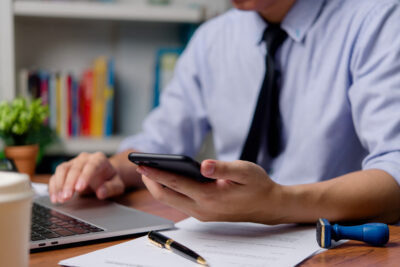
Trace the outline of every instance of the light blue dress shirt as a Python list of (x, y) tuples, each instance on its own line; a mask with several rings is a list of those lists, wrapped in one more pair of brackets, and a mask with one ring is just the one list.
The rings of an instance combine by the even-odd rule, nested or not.
[[(389, 172), (400, 184), (400, 9), (398, 0), (330, 0), (324, 1), (298, 0), (280, 25), (289, 35), (278, 52), (276, 58), (282, 72), (280, 103), (283, 127), (283, 152), (273, 161), (262, 153), (259, 157), (259, 163), (267, 170), (276, 182), (287, 185), (316, 182), (333, 178), (353, 171), (376, 168)], [(217, 159), (229, 161), (238, 159), (246, 139), (265, 72), (265, 44), (261, 41), (262, 33), (267, 25), (256, 12), (232, 10), (202, 25), (196, 33), (177, 64), (175, 76), (162, 95), (161, 106), (153, 111), (144, 122), (143, 133), (127, 138), (121, 145), (120, 150), (132, 148), (145, 152), (185, 154), (191, 156), (196, 154), (208, 132), (212, 129)]]

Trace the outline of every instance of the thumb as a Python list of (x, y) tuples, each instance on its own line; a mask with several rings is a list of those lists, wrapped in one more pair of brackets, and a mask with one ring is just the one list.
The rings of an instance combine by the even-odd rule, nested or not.
[(112, 178), (112, 179), (107, 181), (96, 189), (96, 195), (99, 199), (103, 199), (115, 196), (122, 194), (125, 190), (125, 186), (121, 179), (120, 179), (118, 175), (117, 175)]
[(219, 179), (224, 179), (233, 181), (242, 184), (246, 184), (248, 180), (249, 176), (254, 175), (254, 173), (258, 167), (258, 166), (253, 163), (245, 161), (238, 160), (230, 162), (219, 161), (217, 160), (204, 160), (201, 165), (201, 173), (205, 176), (210, 178)]

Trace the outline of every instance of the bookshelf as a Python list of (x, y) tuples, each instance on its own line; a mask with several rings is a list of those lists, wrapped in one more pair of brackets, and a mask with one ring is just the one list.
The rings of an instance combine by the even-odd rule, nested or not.
[(114, 136), (103, 139), (89, 138), (81, 137), (69, 139), (64, 139), (59, 143), (48, 148), (46, 154), (50, 156), (55, 155), (59, 155), (62, 150), (62, 154), (66, 156), (73, 156), (82, 151), (82, 148), (84, 148), (84, 151), (90, 153), (98, 151), (100, 148), (102, 152), (108, 155), (114, 154), (117, 150), (120, 143), (124, 137), (120, 136)]
[(194, 8), (182, 6), (150, 6), (142, 3), (134, 5), (126, 1), (118, 4), (103, 2), (88, 2), (44, 1), (40, 2), (32, 1), (21, 1), (15, 2), (13, 7), (15, 16), (47, 17), (62, 18), (71, 18), (114, 20), (123, 20), (161, 22), (197, 23), (199, 23), (205, 19), (204, 10), (201, 8)]
[[(61, 144), (50, 147), (48, 151), (49, 155), (64, 153), (71, 156), (84, 152), (102, 151), (108, 154), (114, 153), (123, 137), (139, 132), (144, 118), (152, 108), (154, 81), (154, 68), (156, 52), (159, 48), (174, 48), (182, 46), (182, 26), (200, 23), (208, 18), (229, 8), (229, 0), (218, 1), (210, 0), (171, 0), (180, 4), (174, 5), (148, 5), (146, 0), (116, 0), (111, 2), (80, 1), (76, 0), (69, 1), (32, 0), (0, 0), (0, 66), (0, 100), (11, 100), (17, 95), (18, 81), (18, 71), (22, 68), (39, 68), (76, 73), (80, 73), (99, 55), (111, 56), (115, 59), (116, 85), (116, 136), (105, 139), (74, 138), (62, 140)], [(188, 5), (190, 1), (195, 4)]]

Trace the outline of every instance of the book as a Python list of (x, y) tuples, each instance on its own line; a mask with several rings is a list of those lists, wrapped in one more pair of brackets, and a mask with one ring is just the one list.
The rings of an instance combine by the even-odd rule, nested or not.
[(93, 77), (93, 86), (92, 105), (93, 111), (91, 114), (91, 135), (94, 137), (102, 137), (103, 135), (104, 124), (105, 96), (106, 77), (107, 65), (107, 59), (104, 57), (100, 57), (95, 60), (94, 64)]
[(38, 73), (34, 71), (30, 72), (29, 71), (28, 80), (28, 93), (31, 97), (33, 99), (39, 98), (40, 96), (40, 79)]
[(154, 94), (153, 107), (157, 107), (159, 105), (159, 101), (160, 95), (162, 91), (168, 84), (171, 80), (174, 74), (174, 69), (179, 57), (183, 50), (183, 48), (163, 48), (158, 50), (156, 57), (155, 81), (154, 90)]
[(67, 123), (66, 136), (70, 137), (73, 135), (72, 132), (72, 107), (73, 99), (72, 101), (73, 95), (72, 87), (73, 85), (72, 77), (69, 73), (66, 77), (66, 82), (67, 106), (65, 107), (66, 109), (66, 121)]
[(107, 81), (105, 91), (105, 106), (104, 127), (104, 136), (108, 137), (112, 135), (113, 131), (113, 127), (114, 107), (114, 85), (115, 87), (114, 80), (114, 62), (113, 58), (108, 60), (107, 71)]
[(48, 72), (44, 70), (40, 70), (38, 73), (39, 81), (39, 86), (40, 90), (39, 97), (41, 98), (42, 102), (44, 105), (48, 105), (49, 101), (49, 91), (48, 87), (49, 81), (49, 74)]
[(56, 130), (57, 128), (57, 100), (56, 81), (56, 74), (52, 72), (49, 76), (48, 92), (49, 94), (49, 108), (50, 112), (49, 121), (49, 125), (51, 129)]
[(61, 124), (62, 120), (61, 113), (61, 101), (62, 103), (61, 94), (61, 74), (59, 73), (57, 73), (55, 77), (55, 86), (56, 104), (56, 132), (60, 137), (62, 128)]
[(71, 95), (72, 99), (71, 100), (72, 104), (71, 109), (71, 117), (72, 129), (71, 136), (76, 137), (80, 135), (80, 115), (79, 110), (80, 94), (79, 90), (80, 88), (76, 79), (72, 78), (71, 81)]
[(91, 134), (92, 103), (93, 95), (93, 72), (91, 69), (85, 71), (81, 84), (80, 97), (80, 105), (81, 127), (81, 132), (83, 136), (90, 136)]
[(18, 74), (19, 90), (19, 95), (32, 99), (41, 97), (44, 104), (49, 104), (50, 115), (48, 122), (51, 128), (55, 130), (59, 137), (65, 138), (81, 136), (94, 137), (102, 137), (111, 136), (113, 132), (114, 116), (114, 94), (115, 90), (114, 67), (114, 60), (106, 57), (99, 57), (94, 60), (91, 68), (84, 71), (81, 77), (65, 72), (52, 72), (43, 69), (29, 71), (25, 69), (20, 70)]

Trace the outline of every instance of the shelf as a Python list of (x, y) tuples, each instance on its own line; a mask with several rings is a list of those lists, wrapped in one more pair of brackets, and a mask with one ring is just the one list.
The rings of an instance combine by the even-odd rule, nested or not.
[(130, 2), (122, 2), (106, 3), (96, 2), (74, 1), (40, 1), (16, 0), (14, 3), (14, 15), (21, 17), (42, 17), (65, 18), (95, 19), (108, 20), (139, 21), (167, 22), (192, 23), (198, 23), (203, 21), (205, 16), (202, 8), (169, 5), (163, 6), (157, 6), (145, 4), (134, 4)]
[(82, 152), (87, 152), (91, 153), (99, 151), (109, 155), (115, 154), (118, 148), (124, 137), (118, 136), (114, 136), (107, 138), (101, 138), (97, 139), (93, 138), (85, 138), (83, 137), (67, 139), (63, 140), (59, 143), (52, 145), (46, 149), (46, 155), (58, 155), (75, 156)]

